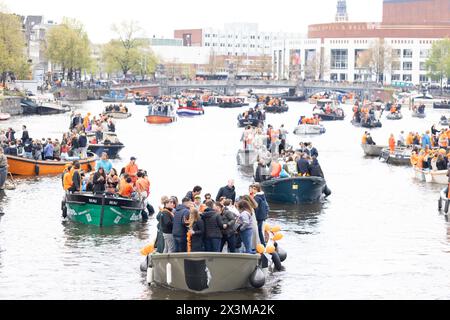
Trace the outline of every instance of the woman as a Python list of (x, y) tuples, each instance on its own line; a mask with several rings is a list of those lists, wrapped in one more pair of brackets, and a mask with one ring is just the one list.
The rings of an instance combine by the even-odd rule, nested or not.
[(252, 237), (253, 237), (252, 210), (250, 206), (249, 202), (241, 200), (237, 205), (237, 207), (240, 213), (238, 220), (239, 227), (238, 228), (242, 241), (245, 247), (244, 253), (253, 254)]
[(188, 234), (188, 238), (190, 235), (190, 245), (188, 244), (188, 252), (204, 252), (204, 241), (203, 243), (204, 229), (205, 227), (203, 219), (202, 219), (198, 210), (193, 207), (190, 211), (189, 221), (188, 228), (189, 226)]
[(117, 187), (120, 181), (120, 179), (118, 175), (117, 176), (117, 171), (113, 168), (108, 175), (106, 181), (106, 192), (110, 194), (115, 194), (117, 190)]
[(164, 242), (164, 249), (163, 253), (171, 253), (175, 252), (174, 241), (172, 232), (173, 226), (173, 217), (174, 219), (173, 209), (175, 208), (175, 204), (173, 199), (167, 199), (164, 204), (164, 207), (160, 213), (160, 227), (163, 234)]
[(6, 155), (5, 156), (3, 148), (0, 147), (0, 190), (4, 190), (5, 185), (7, 177), (8, 169), (8, 163)]
[(98, 171), (94, 174), (93, 181), (93, 190), (94, 194), (104, 193), (105, 189), (106, 179), (106, 174), (103, 167), (100, 167)]
[(235, 229), (234, 229), (236, 221), (236, 217), (234, 213), (228, 210), (228, 206), (230, 206), (232, 202), (228, 199), (225, 199), (224, 204), (216, 203), (216, 210), (221, 214), (223, 225), (222, 235), (223, 234), (221, 245), (221, 252), (222, 252), (226, 242), (227, 243), (228, 251), (233, 254), (236, 250), (236, 244)]
[(61, 146), (58, 139), (56, 139), (54, 143), (54, 145), (53, 156), (55, 160), (60, 161), (61, 159)]

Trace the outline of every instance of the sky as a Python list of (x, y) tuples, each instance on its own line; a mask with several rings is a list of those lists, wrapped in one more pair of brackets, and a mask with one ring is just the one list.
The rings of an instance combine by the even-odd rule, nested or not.
[[(222, 0), (128, 0), (124, 1), (112, 0), (0, 0), (7, 6), (10, 12), (22, 15), (44, 15), (45, 19), (59, 22), (64, 17), (76, 18), (84, 24), (90, 39), (94, 43), (105, 43), (115, 36), (111, 29), (112, 24), (127, 20), (136, 20), (143, 30), (142, 36), (172, 38), (174, 29), (198, 29), (206, 27), (222, 28), (224, 23), (243, 22), (259, 23), (259, 31), (276, 31), (296, 32), (306, 35), (308, 24), (334, 22), (337, 0)], [(382, 0), (347, 0), (347, 9), (349, 16), (349, 21), (359, 22), (376, 22), (381, 21), (382, 13)]]

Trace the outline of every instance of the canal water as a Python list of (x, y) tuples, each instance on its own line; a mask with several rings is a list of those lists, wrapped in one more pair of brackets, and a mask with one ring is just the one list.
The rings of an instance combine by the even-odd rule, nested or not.
[[(447, 273), (450, 262), (450, 229), (443, 216), (437, 212), (438, 186), (415, 181), (410, 168), (386, 165), (375, 158), (365, 158), (360, 145), (363, 129), (350, 125), (350, 106), (345, 106), (348, 116), (345, 121), (324, 123), (328, 133), (317, 137), (288, 136), (289, 143), (295, 146), (301, 141), (312, 141), (319, 151), (319, 159), (329, 186), (334, 194), (322, 205), (300, 207), (272, 205), (269, 222), (281, 226), (284, 239), (279, 243), (288, 253), (284, 271), (271, 275), (263, 289), (208, 295), (206, 299), (450, 299), (450, 280)], [(156, 222), (153, 217), (148, 223), (122, 227), (100, 229), (61, 220), (60, 206), (63, 193), (59, 177), (17, 179), (17, 189), (0, 195), (0, 206), (5, 215), (0, 218), (0, 299), (193, 299), (199, 296), (147, 285), (139, 267), (143, 259), (139, 252), (155, 235)], [(122, 158), (113, 162), (119, 171), (131, 156), (136, 156), (139, 167), (147, 169), (151, 182), (151, 202), (157, 209), (161, 195), (175, 195), (181, 198), (197, 184), (215, 197), (219, 188), (225, 185), (230, 178), (235, 178), (238, 195), (244, 195), (253, 179), (238, 170), (235, 159), (243, 129), (237, 128), (236, 116), (245, 109), (206, 108), (204, 117), (184, 118), (167, 126), (153, 126), (143, 122), (147, 107), (130, 105), (131, 119), (116, 121), (117, 133), (126, 147), (121, 153)], [(19, 130), (26, 123), (32, 138), (60, 138), (69, 125), (69, 114), (64, 115), (20, 117), (1, 124), (3, 128), (12, 127)], [(399, 122), (383, 120), (383, 128), (371, 131), (377, 144), (387, 144), (389, 134), (412, 130), (422, 132), (438, 122), (441, 112), (429, 110), (426, 120), (413, 119), (408, 110), (404, 110), (405, 118)], [(311, 115), (312, 105), (305, 103), (290, 103), (290, 112), (279, 115), (268, 114), (266, 123), (276, 126), (283, 124), (292, 133), (300, 115)], [(77, 106), (81, 113), (101, 113), (103, 102), (93, 101)]]

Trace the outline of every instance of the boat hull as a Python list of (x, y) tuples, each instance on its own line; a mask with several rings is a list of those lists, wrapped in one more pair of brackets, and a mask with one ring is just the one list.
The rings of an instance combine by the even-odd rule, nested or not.
[(126, 119), (130, 117), (131, 117), (131, 113), (114, 112), (108, 112), (103, 114), (111, 117), (115, 119)]
[(146, 106), (150, 105), (150, 101), (135, 100), (135, 102), (134, 100), (135, 105), (142, 105)]
[(324, 134), (326, 131), (325, 127), (321, 125), (299, 125), (301, 126), (297, 126), (293, 133), (296, 135), (307, 135)]
[(390, 152), (389, 148), (386, 148), (381, 151), (380, 159), (381, 159), (385, 160), (387, 164), (397, 165), (402, 166), (411, 166), (411, 150), (409, 149), (405, 149), (399, 148), (395, 149), (394, 153), (392, 155)]
[(372, 145), (366, 144), (361, 144), (362, 148), (366, 156), (379, 157), (380, 157), (383, 149), (387, 148), (387, 146)]
[(434, 109), (450, 109), (450, 104), (434, 103), (433, 106)]
[(147, 271), (152, 273), (153, 283), (166, 287), (196, 293), (206, 294), (220, 292), (227, 292), (249, 288), (251, 287), (249, 279), (257, 267), (260, 258), (259, 254), (213, 253), (194, 252), (193, 253), (154, 254), (148, 257), (148, 261), (151, 266)]
[(132, 103), (135, 101), (132, 99), (121, 99), (105, 97), (102, 97), (102, 101), (106, 103)]
[(429, 170), (423, 170), (415, 167), (414, 170), (414, 176), (417, 180), (425, 182), (443, 185), (447, 185), (449, 184), (447, 174), (447, 170), (441, 170), (437, 171)]
[(166, 116), (161, 116), (154, 115), (150, 116), (146, 116), (146, 122), (150, 124), (166, 124), (171, 123), (176, 121), (176, 117)]
[(401, 114), (389, 114), (385, 117), (389, 120), (401, 120), (403, 117), (403, 115)]
[[(28, 159), (20, 157), (7, 155), (9, 170), (13, 175), (28, 176), (34, 176), (57, 175), (62, 174), (67, 164), (72, 164), (72, 161), (37, 161), (32, 159)], [(92, 155), (91, 157), (85, 160), (80, 160), (81, 169), (86, 171), (90, 165), (92, 169), (95, 167), (97, 156)]]
[(220, 103), (218, 106), (221, 108), (240, 108), (245, 106), (249, 106), (249, 104), (247, 103)]
[(315, 115), (319, 116), (322, 121), (340, 121), (345, 119), (345, 114), (344, 116), (340, 116), (333, 114), (332, 114), (315, 113), (312, 115), (317, 116)]
[(178, 108), (177, 113), (178, 116), (188, 116), (186, 117), (193, 116), (197, 116), (205, 114), (203, 108)]
[(412, 113), (412, 117), (421, 118), (421, 119), (426, 118), (426, 114), (424, 113)]
[(117, 158), (120, 151), (124, 148), (124, 144), (114, 145), (101, 145), (98, 144), (94, 145), (89, 145), (87, 150), (95, 154), (100, 157), (103, 152), (107, 152), (109, 159), (113, 159)]
[(283, 106), (267, 106), (263, 109), (268, 113), (282, 113), (290, 111), (288, 106), (281, 107)]
[(36, 109), (36, 113), (40, 115), (49, 115), (66, 113), (66, 112), (70, 111), (70, 108), (56, 108), (44, 106), (38, 106)]
[(253, 119), (247, 119), (240, 117), (238, 117), (238, 127), (246, 127), (250, 125), (251, 126), (255, 127), (259, 127), (260, 125), (264, 125), (264, 121), (263, 120)]
[(308, 204), (317, 203), (321, 201), (326, 185), (325, 179), (318, 177), (293, 177), (295, 178), (275, 179), (262, 182), (261, 186), (269, 202), (289, 204)]
[(144, 207), (142, 202), (130, 199), (102, 196), (104, 195), (96, 195), (90, 194), (76, 193), (74, 194), (66, 194), (64, 203), (67, 210), (67, 215), (70, 220), (83, 224), (101, 227), (109, 227), (119, 225), (127, 225), (140, 220), (141, 218), (141, 213)]

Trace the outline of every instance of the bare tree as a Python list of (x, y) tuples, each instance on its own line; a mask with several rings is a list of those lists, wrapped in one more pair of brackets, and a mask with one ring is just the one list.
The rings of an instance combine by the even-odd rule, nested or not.
[(382, 39), (377, 39), (372, 45), (372, 46), (360, 54), (357, 64), (357, 68), (366, 69), (368, 73), (375, 76), (377, 83), (383, 83), (385, 73), (392, 71), (392, 65), (398, 62), (398, 58), (394, 55), (391, 47)]

